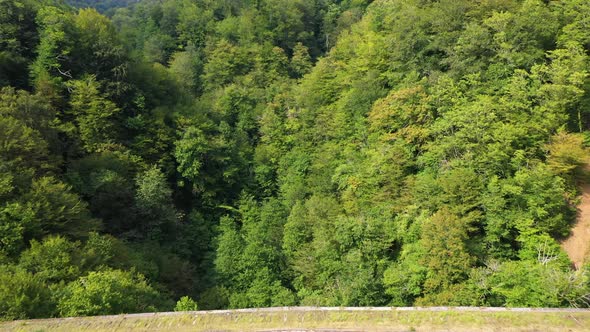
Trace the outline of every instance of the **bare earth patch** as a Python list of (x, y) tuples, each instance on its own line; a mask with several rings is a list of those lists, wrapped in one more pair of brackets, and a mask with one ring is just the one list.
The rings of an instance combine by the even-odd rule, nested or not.
[(582, 192), (581, 201), (578, 207), (578, 214), (577, 221), (573, 228), (572, 228), (570, 236), (561, 243), (561, 246), (568, 255), (570, 259), (573, 263), (576, 269), (579, 269), (582, 265), (590, 250), (590, 183), (586, 180), (581, 187)]

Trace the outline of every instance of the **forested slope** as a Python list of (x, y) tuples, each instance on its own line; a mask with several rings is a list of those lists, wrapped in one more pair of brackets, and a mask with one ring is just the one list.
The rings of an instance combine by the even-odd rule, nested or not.
[(126, 7), (136, 3), (141, 0), (64, 0), (65, 2), (74, 7), (81, 8), (95, 8), (101, 12), (106, 12), (112, 9)]
[(170, 310), (178, 299), (177, 310), (231, 308), (295, 305), (350, 306), (466, 305), (483, 306), (582, 307), (590, 305), (588, 263), (576, 271), (559, 245), (575, 221), (578, 187), (587, 153), (590, 107), (588, 78), (590, 42), (588, 1), (527, 1), (275, 0), (229, 1), (145, 0), (132, 7), (113, 10), (110, 20), (93, 9), (74, 10), (58, 1), (0, 0), (0, 256), (0, 315), (6, 319)]

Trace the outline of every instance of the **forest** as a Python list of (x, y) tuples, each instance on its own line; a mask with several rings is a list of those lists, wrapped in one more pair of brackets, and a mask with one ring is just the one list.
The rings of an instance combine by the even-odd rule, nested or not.
[(110, 12), (114, 9), (129, 6), (136, 3), (141, 0), (62, 0), (67, 4), (74, 7), (79, 8), (94, 8), (101, 12)]
[(108, 2), (115, 7), (86, 8), (100, 1), (0, 0), (0, 320), (162, 311), (287, 306), (437, 306), (590, 307), (590, 263), (574, 268), (560, 244), (574, 225), (590, 140), (590, 2), (586, 0), (152, 0)]

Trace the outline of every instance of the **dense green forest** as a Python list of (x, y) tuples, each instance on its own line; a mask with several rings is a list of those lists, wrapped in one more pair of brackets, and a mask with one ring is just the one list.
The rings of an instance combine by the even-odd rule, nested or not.
[(63, 0), (67, 3), (72, 6), (79, 8), (95, 8), (101, 12), (106, 12), (112, 9), (129, 6), (136, 3), (141, 0)]
[(109, 11), (109, 19), (93, 9), (74, 9), (57, 0), (0, 0), (0, 318), (11, 319), (109, 314), (135, 312), (300, 305), (357, 306), (463, 305), (468, 306), (580, 307), (590, 306), (590, 266), (574, 269), (559, 245), (575, 220), (579, 184), (588, 153), (590, 118), (590, 2), (583, 0), (372, 0), (143, 0), (132, 6)]

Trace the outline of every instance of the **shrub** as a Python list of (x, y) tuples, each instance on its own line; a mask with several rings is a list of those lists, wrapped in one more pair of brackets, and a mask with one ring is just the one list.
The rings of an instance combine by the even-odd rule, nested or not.
[(196, 311), (198, 310), (198, 306), (196, 302), (191, 298), (187, 296), (184, 296), (178, 300), (174, 309), (174, 311)]
[(58, 304), (58, 310), (62, 316), (83, 316), (117, 314), (141, 312), (154, 312), (162, 302), (161, 295), (147, 283), (142, 275), (128, 271), (114, 270), (106, 270), (95, 272), (90, 272), (86, 277), (82, 277), (66, 286)]

